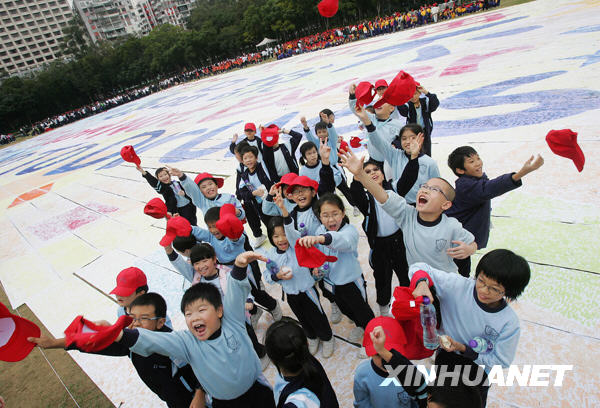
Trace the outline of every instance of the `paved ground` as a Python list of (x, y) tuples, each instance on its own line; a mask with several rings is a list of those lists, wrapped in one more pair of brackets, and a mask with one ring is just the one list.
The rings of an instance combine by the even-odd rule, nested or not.
[[(600, 85), (599, 1), (537, 1), (267, 64), (176, 87), (1, 150), (0, 155), (0, 238), (0, 279), (13, 308), (26, 304), (52, 334), (59, 336), (77, 313), (93, 319), (113, 319), (116, 306), (106, 294), (113, 288), (116, 275), (124, 266), (139, 266), (148, 274), (151, 288), (165, 295), (175, 327), (183, 323), (177, 307), (184, 286), (182, 278), (173, 271), (158, 244), (165, 225), (143, 215), (142, 206), (155, 194), (130, 164), (122, 162), (118, 152), (124, 144), (133, 144), (149, 170), (167, 162), (190, 173), (206, 171), (230, 177), (236, 162), (226, 150), (233, 132), (242, 133), (244, 121), (298, 128), (302, 114), (315, 121), (318, 110), (328, 107), (335, 111), (338, 132), (348, 137), (358, 135), (357, 122), (347, 108), (347, 85), (362, 80), (390, 79), (403, 68), (441, 99), (441, 108), (434, 114), (433, 155), (444, 177), (455, 180), (445, 163), (449, 152), (463, 143), (473, 145), (483, 158), (486, 173), (491, 176), (517, 170), (532, 153), (542, 153), (547, 161), (541, 170), (527, 177), (522, 188), (493, 202), (493, 228), (488, 249), (506, 247), (529, 259), (534, 276), (523, 298), (513, 306), (521, 318), (522, 335), (515, 364), (573, 364), (561, 388), (493, 387), (489, 396), (490, 407), (597, 406), (600, 402), (598, 364), (594, 358), (598, 344), (600, 284), (598, 189), (595, 182), (598, 177)], [(139, 381), (128, 360), (71, 353), (75, 360), (116, 406), (161, 406)], [(353, 370), (358, 363), (354, 347), (339, 341), (337, 352), (325, 365), (344, 407), (350, 407)], [(579, 174), (571, 161), (552, 155), (543, 140), (548, 130), (565, 128), (579, 132), (579, 142), (588, 159), (583, 172)], [(372, 275), (365, 261), (369, 246), (363, 238), (359, 253), (373, 293)], [(334, 327), (336, 333), (345, 337), (352, 326), (346, 321)], [(27, 406), (28, 392), (22, 392), (12, 406)], [(225, 191), (233, 191), (233, 179), (226, 180)], [(261, 332), (271, 320), (262, 318)], [(279, 287), (271, 287), (272, 294), (280, 294)]]

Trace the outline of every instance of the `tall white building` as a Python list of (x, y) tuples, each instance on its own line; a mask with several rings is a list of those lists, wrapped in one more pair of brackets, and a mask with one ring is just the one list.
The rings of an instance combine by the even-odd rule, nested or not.
[(63, 38), (62, 29), (67, 26), (73, 16), (71, 8), (67, 0), (0, 0), (0, 66), (10, 74), (24, 73), (51, 61), (60, 56), (60, 43)]
[(169, 24), (183, 26), (190, 15), (194, 0), (74, 0), (74, 5), (85, 23), (87, 30), (94, 42), (105, 40), (112, 40), (129, 34), (146, 35), (155, 27), (162, 24)]
[(74, 0), (74, 5), (77, 11), (80, 15), (83, 21), (91, 39), (96, 43), (103, 40), (113, 40), (128, 34), (133, 34), (137, 31), (135, 21), (134, 8), (129, 0)]

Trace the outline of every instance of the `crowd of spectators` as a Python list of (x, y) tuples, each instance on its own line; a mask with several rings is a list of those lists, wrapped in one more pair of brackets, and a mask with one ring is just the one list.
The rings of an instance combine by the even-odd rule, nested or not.
[[(21, 128), (16, 136), (36, 135), (148, 95), (155, 92), (190, 81), (244, 67), (272, 58), (282, 59), (295, 55), (340, 45), (350, 42), (412, 28), (473, 13), (500, 5), (500, 0), (481, 0), (465, 4), (457, 4), (453, 1), (436, 3), (406, 12), (397, 12), (392, 15), (343, 27), (335, 28), (316, 34), (285, 42), (272, 47), (268, 47), (257, 53), (246, 53), (236, 58), (231, 58), (198, 68), (160, 79), (157, 83), (122, 92), (115, 92), (114, 96), (94, 102), (80, 108), (51, 117), (27, 127)], [(15, 135), (1, 135), (1, 145), (15, 140)]]
[(454, 1), (436, 3), (406, 12), (397, 12), (387, 17), (378, 17), (372, 20), (328, 30), (324, 32), (289, 41), (276, 46), (274, 52), (277, 59), (283, 59), (294, 55), (340, 45), (350, 42), (412, 28), (444, 20), (451, 19), (501, 5), (499, 0), (482, 0), (464, 4), (458, 4)]

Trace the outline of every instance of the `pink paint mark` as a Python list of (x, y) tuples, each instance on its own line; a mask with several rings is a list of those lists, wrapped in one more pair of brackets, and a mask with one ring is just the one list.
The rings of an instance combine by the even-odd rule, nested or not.
[(475, 54), (469, 55), (458, 60), (451, 66), (445, 69), (439, 76), (457, 75), (477, 71), (479, 68), (479, 63), (489, 58), (507, 53), (535, 48), (531, 46), (523, 46), (521, 47), (516, 47), (481, 55), (479, 54)]
[[(420, 78), (432, 76), (435, 71), (434, 67), (430, 66), (422, 66), (418, 67), (408, 67), (403, 69), (415, 78), (418, 76)], [(362, 79), (359, 81), (368, 81), (373, 83), (379, 79), (384, 78), (389, 82), (399, 73), (398, 69), (379, 73), (375, 76), (371, 76), (366, 79)]]
[(426, 30), (413, 34), (410, 38), (409, 36), (409, 40), (422, 38), (423, 37), (428, 34), (427, 30)]
[(112, 206), (99, 203), (95, 202), (89, 202), (85, 204), (85, 206), (95, 211), (103, 213), (109, 213), (118, 211), (119, 208)]
[(100, 213), (104, 214), (117, 211), (117, 207), (111, 206), (96, 202), (90, 202), (85, 204), (90, 209), (80, 206), (56, 216), (50, 219), (35, 225), (28, 227), (28, 230), (42, 240), (46, 241), (56, 237), (69, 231), (75, 230), (94, 221), (102, 217)]

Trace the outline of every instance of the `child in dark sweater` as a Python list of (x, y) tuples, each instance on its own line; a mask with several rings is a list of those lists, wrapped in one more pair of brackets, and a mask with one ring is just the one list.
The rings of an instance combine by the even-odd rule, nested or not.
[(155, 172), (155, 177), (146, 171), (139, 165), (136, 168), (154, 189), (163, 196), (169, 214), (174, 215), (179, 214), (188, 220), (191, 225), (197, 225), (196, 208), (189, 197), (187, 195), (180, 182), (176, 180), (172, 180), (167, 168), (163, 167), (158, 168)]
[[(454, 150), (448, 157), (448, 165), (458, 177), (455, 183), (456, 187), (456, 195), (453, 201), (453, 205), (444, 213), (448, 216), (456, 218), (463, 226), (467, 230), (475, 236), (475, 240), (478, 249), (484, 249), (487, 245), (490, 230), (491, 199), (522, 186), (522, 177), (536, 170), (543, 165), (544, 161), (541, 156), (531, 156), (519, 171), (505, 174), (490, 180), (483, 171), (483, 163), (476, 150), (469, 146), (463, 146)], [(470, 257), (454, 260), (459, 268), (459, 273), (463, 276), (469, 277), (471, 266)]]

